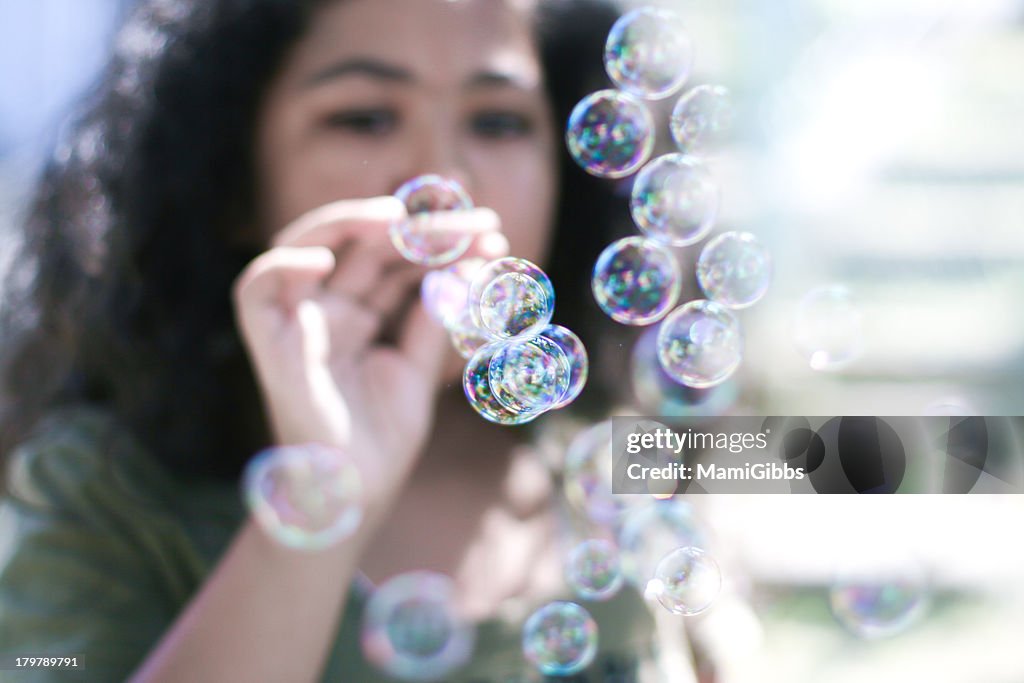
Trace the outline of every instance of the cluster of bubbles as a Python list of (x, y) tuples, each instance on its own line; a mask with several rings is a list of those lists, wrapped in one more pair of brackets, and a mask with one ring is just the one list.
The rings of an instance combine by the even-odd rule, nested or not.
[(463, 389), (471, 406), (486, 420), (510, 426), (530, 421), (549, 410), (561, 408), (574, 401), (584, 387), (589, 369), (587, 352), (579, 336), (563, 326), (551, 324), (556, 296), (550, 278), (533, 262), (512, 256), (488, 262), (474, 257), (460, 260), (472, 241), (458, 215), (474, 207), (469, 196), (456, 180), (428, 174), (406, 182), (394, 194), (406, 204), (408, 217), (392, 225), (390, 232), (394, 245), (403, 256), (414, 263), (435, 267), (422, 281), (421, 298), (427, 311), (448, 330), (454, 348), (467, 360), (463, 375)]
[(666, 98), (680, 90), (689, 77), (693, 62), (692, 43), (679, 16), (664, 9), (638, 8), (622, 16), (611, 29), (606, 42), (604, 58), (606, 72), (616, 87), (592, 93), (579, 102), (570, 114), (565, 137), (570, 154), (585, 171), (598, 177), (621, 178), (634, 174), (630, 202), (631, 217), (642, 236), (624, 238), (608, 246), (599, 257), (593, 270), (592, 289), (599, 307), (619, 324), (642, 326), (661, 322), (657, 359), (667, 377), (687, 387), (704, 389), (721, 384), (735, 372), (743, 357), (743, 336), (740, 323), (732, 311), (753, 305), (766, 294), (772, 271), (771, 257), (763, 245), (750, 233), (726, 232), (705, 243), (697, 263), (697, 279), (706, 298), (679, 304), (682, 272), (673, 249), (695, 245), (710, 235), (719, 213), (720, 189), (703, 154), (722, 140), (734, 117), (728, 89), (713, 85), (698, 85), (683, 93), (673, 106), (670, 129), (677, 151), (650, 160), (655, 138), (654, 119), (644, 101)]
[(362, 647), (367, 660), (389, 675), (407, 681), (437, 681), (465, 664), (472, 655), (475, 639), (475, 630), (471, 623), (461, 617), (456, 607), (454, 582), (446, 575), (427, 571), (416, 571), (398, 575), (375, 589), (364, 609), (362, 626)]
[(249, 509), (263, 530), (273, 539), (286, 547), (311, 551), (323, 549), (351, 535), (362, 520), (362, 481), (358, 468), (338, 450), (319, 444), (304, 444), (269, 448), (259, 453), (248, 463), (243, 478), (244, 498)]
[(604, 600), (614, 595), (625, 581), (644, 592), (654, 594), (665, 608), (677, 614), (697, 614), (709, 608), (717, 595), (721, 584), (721, 576), (717, 565), (708, 553), (710, 537), (689, 503), (653, 492), (651, 498), (613, 494), (613, 446), (611, 422), (606, 420), (579, 431), (566, 450), (563, 482), (564, 492), (570, 504), (615, 541), (597, 538), (584, 541), (571, 551), (566, 567), (567, 581), (580, 599), (587, 600)]

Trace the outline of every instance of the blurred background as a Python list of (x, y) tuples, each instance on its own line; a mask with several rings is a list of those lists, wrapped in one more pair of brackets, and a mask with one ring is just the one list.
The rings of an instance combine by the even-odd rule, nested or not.
[[(774, 281), (765, 300), (738, 314), (746, 332), (746, 358), (738, 377), (692, 407), (646, 401), (647, 411), (788, 415), (1024, 415), (1024, 127), (1024, 0), (690, 0), (662, 3), (679, 10), (689, 27), (697, 56), (691, 83), (725, 84), (735, 97), (736, 125), (729, 144), (710, 160), (724, 195), (717, 231), (740, 230), (756, 234), (774, 254)], [(723, 663), (722, 681), (769, 683), (883, 681), (1019, 683), (1024, 680), (1024, 548), (1014, 532), (1024, 526), (1024, 501), (1018, 496), (921, 496), (879, 497), (793, 496), (705, 496), (698, 505), (716, 534), (731, 595), (693, 623), (693, 631)], [(0, 0), (0, 271), (11, 255), (11, 237), (42, 159), (108, 56), (115, 28), (132, 3), (128, 0)], [(836, 619), (828, 597), (838, 569), (851, 554), (881, 566), (904, 552), (928, 583), (927, 605), (912, 623), (884, 637), (868, 637)], [(844, 307), (833, 321), (847, 330), (842, 362), (818, 364), (798, 345), (802, 301), (822, 287), (842, 287)], [(700, 244), (682, 252), (691, 274)]]

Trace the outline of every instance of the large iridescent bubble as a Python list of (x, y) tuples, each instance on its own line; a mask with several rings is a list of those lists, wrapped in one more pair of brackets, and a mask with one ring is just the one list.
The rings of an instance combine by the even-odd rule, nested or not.
[(598, 177), (619, 178), (632, 174), (647, 161), (653, 148), (654, 136), (654, 126), (652, 116), (643, 103), (627, 94), (614, 90), (601, 90), (587, 96), (577, 104), (571, 113), (567, 125), (565, 138), (569, 152), (576, 162), (587, 172)]
[(674, 106), (670, 123), (673, 138), (680, 151), (687, 154), (704, 151), (708, 147), (720, 142), (732, 126), (735, 116), (730, 94), (724, 86), (700, 85), (691, 89), (682, 95)]
[(627, 237), (614, 242), (603, 251), (596, 262), (592, 279), (592, 289), (597, 303), (611, 318), (621, 323), (631, 325), (648, 325), (662, 318), (675, 304), (678, 298), (681, 285), (680, 268), (674, 255), (664, 246), (639, 237)]
[(587, 610), (575, 603), (558, 601), (547, 604), (536, 611), (527, 619), (523, 628), (522, 637), (524, 656), (545, 676), (568, 676), (579, 672), (592, 662), (597, 651), (598, 641), (598, 626)]
[(560, 403), (569, 388), (571, 369), (568, 359), (558, 344), (543, 336), (514, 340), (497, 347), (491, 358), (488, 371), (492, 394), (502, 405), (516, 413), (546, 411)]
[(708, 298), (732, 309), (741, 309), (752, 305), (761, 299), (768, 290), (772, 273), (771, 256), (765, 247), (751, 233), (727, 232), (713, 238), (704, 246), (699, 257), (696, 271), (699, 284)]
[(717, 597), (720, 591), (722, 579), (718, 565), (706, 551), (695, 547), (681, 547), (669, 553), (658, 563), (651, 588), (659, 601), (666, 609), (675, 614), (686, 615), (695, 615), (707, 610)]
[(704, 163), (696, 158), (674, 153), (655, 158), (638, 175), (632, 188), (630, 208), (634, 222), (645, 235), (660, 242), (674, 246), (686, 246), (700, 241), (711, 231), (717, 216), (719, 204), (719, 188)]
[(415, 177), (400, 186), (394, 195), (406, 204), (407, 218), (391, 224), (389, 234), (394, 245), (404, 258), (414, 263), (430, 266), (440, 266), (454, 261), (464, 254), (474, 238), (455, 224), (458, 213), (473, 208), (473, 203), (468, 194), (456, 180), (431, 174)]
[(607, 600), (617, 593), (623, 582), (618, 549), (614, 543), (604, 539), (589, 539), (575, 546), (569, 555), (565, 568), (567, 581), (579, 597), (585, 600), (600, 601)]
[(666, 317), (659, 330), (658, 341), (659, 360), (663, 369), (678, 382), (696, 388), (707, 388), (721, 383), (733, 374), (742, 360), (743, 348), (742, 332), (738, 321), (728, 309), (717, 303), (704, 300), (695, 300), (681, 306)]
[(798, 303), (794, 333), (794, 341), (812, 369), (822, 371), (838, 370), (856, 361), (864, 352), (864, 316), (851, 291), (845, 285), (833, 284), (814, 288), (806, 293)]
[(398, 575), (377, 588), (365, 608), (362, 627), (362, 646), (367, 659), (387, 674), (406, 681), (438, 681), (466, 663), (472, 655), (475, 638), (473, 626), (460, 616), (455, 606), (455, 587), (451, 579), (440, 573), (418, 571)]
[(542, 331), (540, 335), (556, 343), (566, 356), (570, 365), (570, 373), (569, 386), (562, 399), (551, 407), (556, 409), (566, 406), (578, 397), (586, 383), (589, 372), (589, 363), (587, 351), (579, 337), (569, 329), (559, 325), (550, 325)]
[(549, 324), (554, 311), (555, 299), (554, 289), (548, 276), (536, 265), (526, 259), (507, 257), (487, 263), (476, 272), (469, 285), (469, 307), (474, 321), (479, 328), (499, 339), (510, 339), (536, 336)]
[(270, 537), (285, 546), (303, 550), (317, 550), (327, 547), (352, 534), (362, 520), (362, 479), (356, 466), (340, 450), (312, 443), (270, 448), (256, 455), (246, 467), (243, 482), (246, 503), (261, 526)]
[(618, 19), (610, 31), (605, 45), (604, 60), (607, 73), (618, 87), (640, 97), (655, 99), (666, 97), (680, 88), (689, 76), (693, 60), (692, 43), (679, 16), (667, 10), (651, 8), (640, 8), (627, 13)]
[(465, 366), (463, 376), (463, 389), (468, 401), (475, 411), (487, 420), (498, 424), (509, 425), (523, 424), (534, 419), (544, 412), (542, 409), (518, 411), (513, 410), (498, 400), (493, 391), (490, 376), (490, 365), (495, 354), (507, 345), (502, 342), (495, 342), (481, 347), (474, 353)]

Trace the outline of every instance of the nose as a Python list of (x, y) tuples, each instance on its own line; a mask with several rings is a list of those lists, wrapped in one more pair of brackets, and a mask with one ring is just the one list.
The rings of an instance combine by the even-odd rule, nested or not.
[(473, 178), (466, 160), (463, 140), (455, 121), (440, 117), (435, 117), (424, 122), (423, 126), (417, 131), (411, 143), (410, 161), (406, 176), (398, 181), (403, 182), (413, 177), (426, 174), (435, 174), (457, 181), (473, 198), (474, 186)]

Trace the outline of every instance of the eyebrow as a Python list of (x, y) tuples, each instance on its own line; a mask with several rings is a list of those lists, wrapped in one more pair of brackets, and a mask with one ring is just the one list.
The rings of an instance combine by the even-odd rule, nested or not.
[[(394, 83), (414, 83), (417, 79), (413, 73), (403, 67), (372, 58), (359, 57), (336, 62), (316, 72), (304, 81), (304, 87), (315, 87), (346, 76), (357, 75)], [(514, 74), (496, 71), (482, 71), (469, 78), (466, 84), (467, 89), (498, 87), (513, 87), (525, 90), (532, 89), (529, 80)]]
[(322, 69), (305, 80), (304, 85), (310, 88), (349, 75), (362, 75), (381, 80), (396, 82), (410, 82), (414, 80), (413, 74), (404, 68), (381, 61), (369, 58), (355, 58), (337, 62)]

